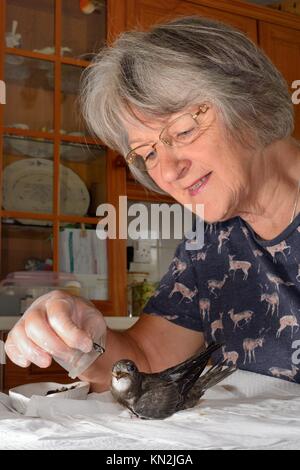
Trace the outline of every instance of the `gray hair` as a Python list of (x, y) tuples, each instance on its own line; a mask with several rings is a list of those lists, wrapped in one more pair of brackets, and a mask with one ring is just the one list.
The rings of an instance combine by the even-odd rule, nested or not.
[[(83, 75), (81, 100), (83, 113), (90, 130), (108, 146), (124, 155), (130, 150), (124, 119), (139, 120), (132, 109), (138, 109), (151, 118), (167, 116), (177, 112), (191, 104), (212, 103), (218, 111), (226, 129), (233, 138), (243, 141), (245, 136), (251, 137), (256, 146), (266, 146), (272, 142), (289, 136), (293, 132), (294, 122), (293, 108), (287, 85), (281, 74), (263, 52), (241, 32), (227, 25), (209, 19), (194, 16), (180, 18), (165, 24), (155, 25), (149, 32), (139, 31), (124, 32), (112, 46), (102, 49)], [(162, 192), (148, 174), (132, 169), (134, 176), (145, 186), (157, 192)]]

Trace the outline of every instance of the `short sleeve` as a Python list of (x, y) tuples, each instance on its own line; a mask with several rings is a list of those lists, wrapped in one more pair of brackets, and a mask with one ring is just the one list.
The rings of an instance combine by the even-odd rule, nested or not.
[(162, 278), (158, 287), (143, 309), (143, 313), (160, 316), (180, 326), (200, 332), (204, 331), (202, 319), (200, 315), (199, 302), (199, 296), (196, 273), (189, 253), (185, 247), (185, 239), (178, 245), (173, 259), (166, 274)]

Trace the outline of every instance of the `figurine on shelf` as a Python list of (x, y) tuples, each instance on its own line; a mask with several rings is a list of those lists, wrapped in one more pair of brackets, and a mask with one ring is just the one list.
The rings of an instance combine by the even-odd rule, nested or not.
[(104, 1), (100, 0), (80, 0), (80, 9), (83, 13), (88, 14), (90, 14), (97, 10), (100, 11), (104, 8)]
[(28, 271), (52, 271), (53, 267), (53, 263), (52, 259), (47, 258), (46, 260), (42, 260), (37, 258), (30, 258), (26, 261), (25, 266), (25, 270)]
[(13, 19), (12, 26), (12, 31), (5, 34), (5, 39), (6, 47), (13, 48), (17, 48), (21, 46), (21, 41), (22, 37), (21, 34), (17, 33), (16, 32), (18, 25), (18, 21), (14, 20)]

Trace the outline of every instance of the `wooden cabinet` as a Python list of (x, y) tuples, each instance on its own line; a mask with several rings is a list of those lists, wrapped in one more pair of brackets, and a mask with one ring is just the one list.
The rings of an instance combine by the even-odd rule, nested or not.
[[(263, 21), (259, 22), (259, 40), (260, 44), (266, 53), (282, 73), (286, 80), (290, 88), (291, 94), (295, 91), (291, 85), (296, 80), (300, 80), (300, 16), (299, 19), (299, 30), (289, 28), (275, 24), (268, 23)], [(295, 105), (295, 132), (294, 134), (299, 140), (300, 136), (300, 105)]]
[[(195, 0), (191, 1), (177, 0), (171, 0), (167, 2), (163, 0), (127, 0), (128, 7), (126, 28), (129, 29), (138, 25), (147, 28), (154, 23), (185, 15), (200, 15), (227, 23), (241, 30), (263, 49), (283, 74), (290, 86), (294, 80), (300, 80), (300, 17), (268, 8), (237, 1), (228, 2), (221, 0)], [(295, 137), (300, 138), (300, 104), (295, 109)]]
[(248, 17), (242, 16), (238, 14), (229, 12), (218, 8), (218, 2), (210, 2), (213, 7), (202, 5), (206, 2), (192, 2), (181, 0), (171, 0), (167, 1), (161, 0), (154, 1), (148, 0), (133, 0), (128, 2), (128, 17), (127, 27), (130, 28), (139, 25), (145, 28), (149, 27), (153, 24), (160, 21), (182, 16), (195, 15), (199, 15), (225, 22), (240, 29), (256, 42), (257, 38), (257, 29), (256, 20)]

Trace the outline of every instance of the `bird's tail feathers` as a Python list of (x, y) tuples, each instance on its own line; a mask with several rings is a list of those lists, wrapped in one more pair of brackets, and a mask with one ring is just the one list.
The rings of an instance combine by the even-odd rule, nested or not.
[[(236, 371), (236, 366), (227, 366), (226, 361), (220, 361), (215, 364), (202, 376), (198, 379), (197, 386), (201, 381), (201, 386), (203, 389), (203, 393), (208, 389), (212, 387), (231, 375), (232, 373)], [(222, 368), (225, 367), (225, 369)]]

